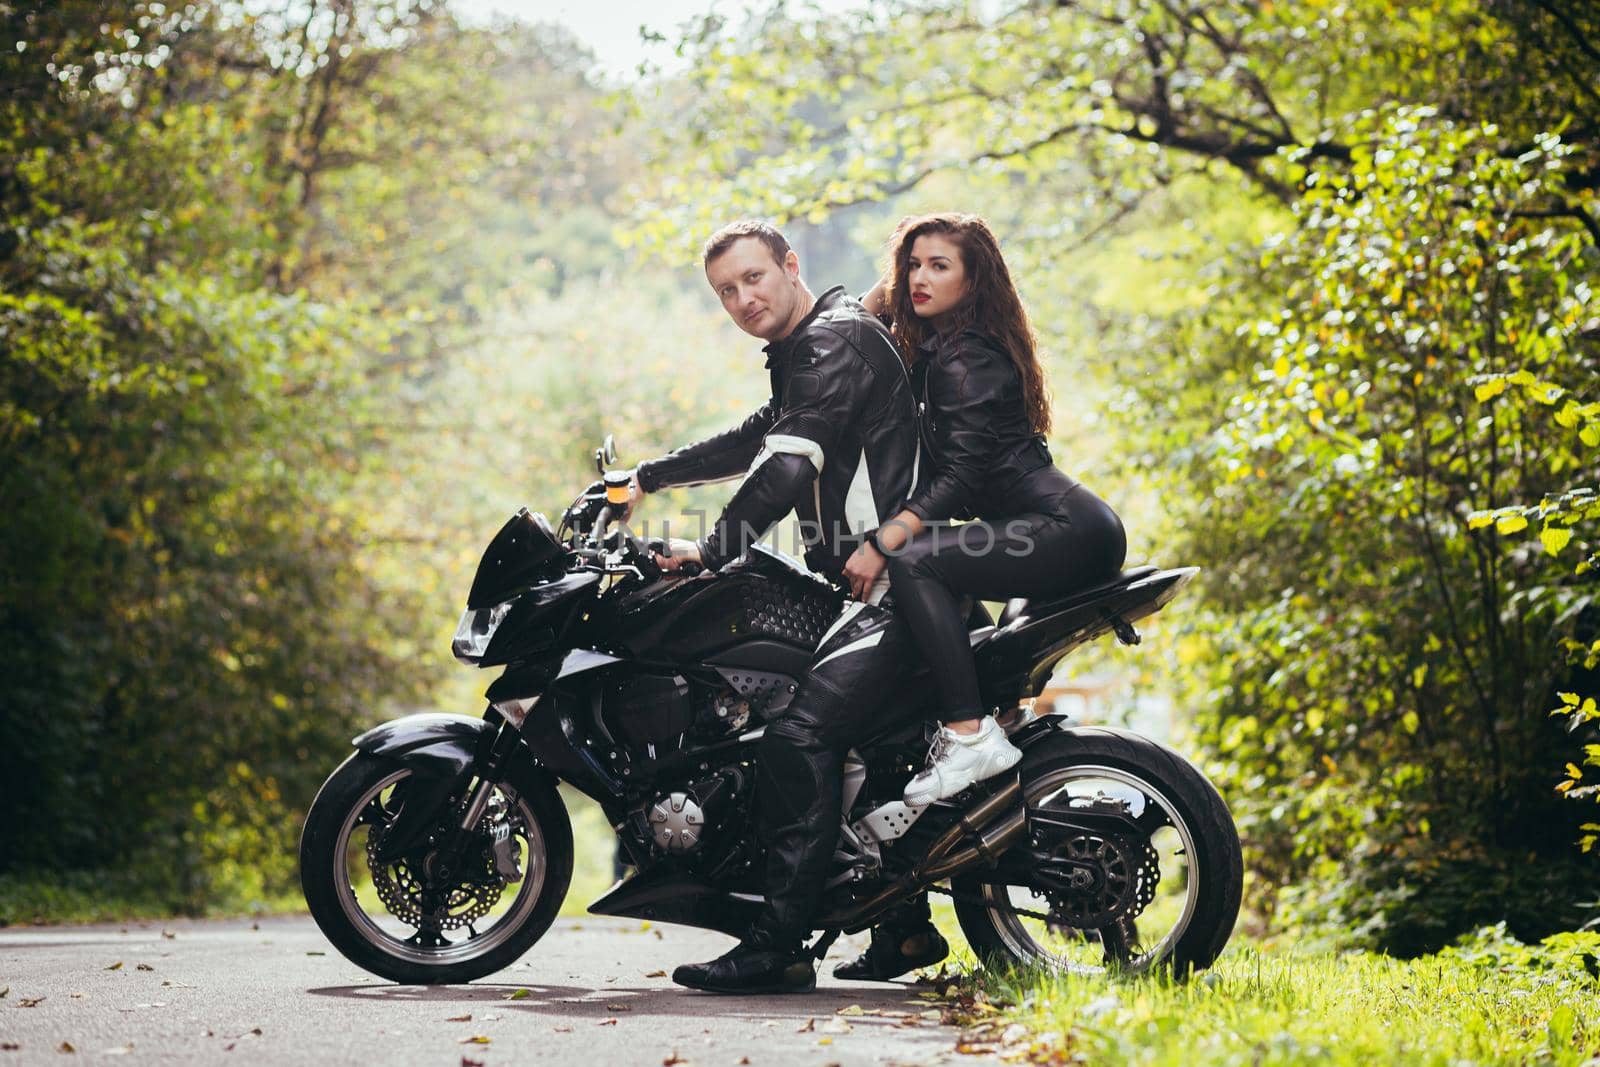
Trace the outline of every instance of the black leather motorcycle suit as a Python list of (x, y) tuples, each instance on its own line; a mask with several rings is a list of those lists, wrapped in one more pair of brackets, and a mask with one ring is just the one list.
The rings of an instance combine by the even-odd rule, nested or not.
[(809, 314), (788, 336), (766, 346), (773, 396), (735, 428), (640, 465), (635, 473), (644, 491), (725, 480), (745, 473), (745, 479), (701, 545), (702, 563), (712, 570), (737, 557), (792, 508), (800, 519), (808, 566), (824, 575), (837, 576), (860, 537), (897, 511), (914, 483), (917, 453), (912, 400), (905, 368), (885, 327), (839, 286), (822, 294)]
[[(991, 336), (970, 328), (944, 341), (923, 345), (912, 376), (922, 400), (923, 441), (931, 476), (908, 501), (907, 508), (931, 525), (888, 559), (897, 610), (911, 630), (933, 674), (941, 702), (940, 717), (947, 722), (984, 715), (961, 598), (1053, 597), (1108, 580), (1121, 570), (1127, 543), (1120, 519), (1108, 505), (1053, 465), (1045, 439), (1031, 429), (1024, 405), (1021, 376), (1003, 348)], [(943, 520), (973, 516), (977, 521), (951, 527)]]
[[(859, 538), (899, 511), (914, 484), (918, 447), (910, 385), (897, 349), (881, 323), (841, 289), (831, 289), (789, 337), (767, 346), (773, 398), (736, 428), (639, 466), (637, 476), (644, 490), (727, 479), (748, 468), (748, 475), (701, 546), (702, 560), (710, 569), (736, 557), (792, 507), (800, 516), (812, 568), (836, 580)], [(767, 848), (766, 905), (749, 940), (783, 950), (796, 949), (811, 931), (840, 828), (844, 753), (884, 724), (878, 695), (914, 655), (906, 625), (895, 612), (851, 601), (820, 643), (809, 671), (782, 717), (767, 727), (761, 742), (757, 786), (760, 831)]]

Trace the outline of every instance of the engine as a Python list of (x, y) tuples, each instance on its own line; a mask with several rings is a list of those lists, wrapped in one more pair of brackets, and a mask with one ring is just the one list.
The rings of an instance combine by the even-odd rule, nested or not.
[(698, 851), (729, 810), (733, 798), (744, 789), (746, 773), (737, 767), (730, 767), (705, 780), (678, 791), (674, 791), (661, 796), (647, 808), (645, 817), (655, 844), (661, 851), (670, 855), (685, 855)]
[(775, 703), (788, 701), (790, 682), (787, 676), (715, 670), (699, 674), (630, 674), (611, 681), (604, 694), (599, 719), (616, 748), (602, 750), (617, 775), (646, 792), (642, 805), (635, 808), (632, 822), (639, 837), (667, 856), (688, 856), (706, 851), (730, 813), (734, 798), (745, 791), (749, 772), (735, 765), (716, 770), (726, 759), (738, 737), (759, 725)]
[(692, 681), (681, 675), (635, 674), (618, 679), (606, 693), (602, 717), (608, 734), (640, 758), (656, 761), (673, 752), (737, 735), (751, 725), (753, 695), (742, 694), (720, 677), (715, 684)]

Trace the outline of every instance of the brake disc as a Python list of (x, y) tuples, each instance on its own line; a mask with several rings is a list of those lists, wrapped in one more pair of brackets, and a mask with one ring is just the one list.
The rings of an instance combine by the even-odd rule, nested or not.
[(1095, 929), (1119, 921), (1132, 921), (1153, 901), (1160, 878), (1159, 855), (1147, 838), (1086, 833), (1075, 836), (1062, 843), (1053, 853), (1053, 858), (1068, 859), (1094, 866), (1100, 873), (1099, 884), (1082, 890), (1051, 890), (1044, 894), (1051, 904), (1051, 921), (1078, 929)]
[(388, 864), (380, 863), (376, 858), (383, 834), (368, 834), (367, 863), (375, 891), (390, 914), (411, 926), (436, 933), (466, 927), (488, 914), (501, 897), (505, 883), (504, 877), (497, 871), (492, 848), (493, 816), (487, 813), (475, 829), (476, 849), (468, 863), (480, 865), (483, 870), (459, 875), (456, 884), (445, 890), (430, 890), (412, 868), (409, 859), (402, 858)]

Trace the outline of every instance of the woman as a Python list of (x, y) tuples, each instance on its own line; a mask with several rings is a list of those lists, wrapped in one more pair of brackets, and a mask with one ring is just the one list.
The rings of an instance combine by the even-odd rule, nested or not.
[[(925, 462), (934, 465), (901, 513), (871, 534), (848, 562), (844, 573), (855, 595), (863, 598), (887, 566), (895, 604), (916, 636), (935, 678), (941, 723), (925, 769), (906, 786), (905, 801), (916, 806), (944, 799), (1015, 765), (1021, 755), (982, 704), (961, 598), (1053, 597), (1107, 580), (1121, 570), (1127, 546), (1121, 520), (1107, 504), (1054, 466), (1044, 438), (1050, 426), (1049, 404), (1032, 330), (994, 236), (981, 217), (938, 213), (903, 223), (892, 254), (891, 277), (883, 299), (922, 405)], [(977, 520), (960, 525), (942, 525), (957, 517)]]

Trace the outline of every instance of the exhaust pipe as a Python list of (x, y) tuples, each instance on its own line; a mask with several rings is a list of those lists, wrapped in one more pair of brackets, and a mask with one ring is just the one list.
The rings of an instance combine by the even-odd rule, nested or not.
[[(991, 860), (1007, 847), (1022, 828), (1025, 818), (1019, 777), (1014, 775), (1006, 787), (966, 812), (930, 846), (927, 854), (907, 878), (920, 887), (939, 880), (979, 859)], [(957, 846), (970, 839), (972, 843), (963, 848)], [(991, 829), (990, 824), (998, 819), (999, 824)]]
[(870, 925), (870, 916), (885, 904), (911, 895), (944, 878), (960, 872), (980, 862), (992, 863), (1022, 835), (1025, 829), (1026, 813), (1019, 776), (1014, 774), (1007, 785), (966, 812), (930, 846), (927, 854), (910, 873), (844, 912), (821, 920), (823, 926), (853, 933)]

